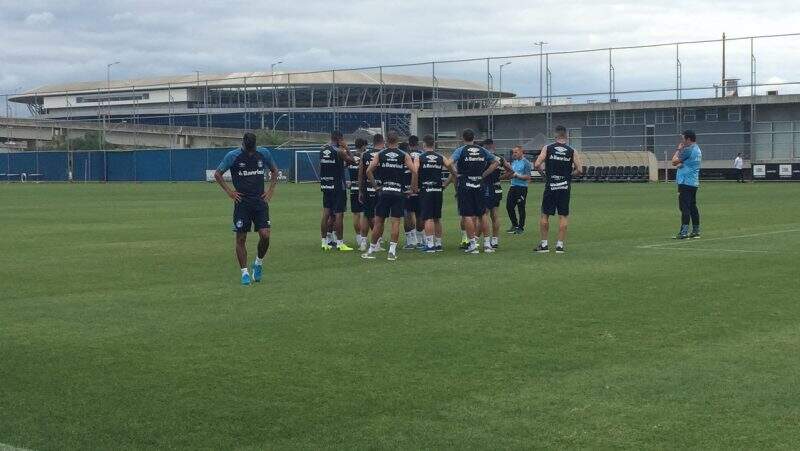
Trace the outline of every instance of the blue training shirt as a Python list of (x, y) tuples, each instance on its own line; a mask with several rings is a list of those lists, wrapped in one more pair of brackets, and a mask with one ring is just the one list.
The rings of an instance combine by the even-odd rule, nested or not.
[(698, 187), (699, 185), (699, 174), (702, 158), (702, 152), (698, 145), (695, 143), (690, 146), (684, 148), (679, 157), (683, 165), (677, 169), (676, 178), (676, 183), (679, 185), (684, 185)]
[[(457, 163), (460, 158), (464, 148), (467, 145), (463, 145), (454, 150), (452, 154), (452, 162)], [(486, 159), (487, 163), (491, 163), (496, 159), (494, 154), (481, 147), (481, 149), (486, 153)]]
[[(515, 174), (524, 175), (530, 175), (532, 167), (531, 162), (524, 157), (520, 158), (522, 159), (516, 160), (512, 160), (511, 166)], [(515, 178), (511, 178), (511, 186), (527, 187), (528, 183), (528, 180), (526, 180)]]
[(217, 170), (223, 173), (230, 169), (232, 182), (236, 191), (246, 197), (259, 198), (264, 192), (264, 183), (266, 171), (276, 167), (272, 156), (269, 150), (263, 147), (258, 147), (253, 155), (250, 155), (241, 148), (235, 149), (227, 153), (218, 166)]

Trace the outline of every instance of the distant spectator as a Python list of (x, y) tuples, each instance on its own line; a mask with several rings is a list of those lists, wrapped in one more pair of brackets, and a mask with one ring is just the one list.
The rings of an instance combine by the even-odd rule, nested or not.
[(744, 172), (743, 168), (744, 162), (741, 153), (738, 153), (734, 161), (733, 166), (735, 168), (737, 175), (737, 181), (741, 183), (745, 183), (744, 178)]

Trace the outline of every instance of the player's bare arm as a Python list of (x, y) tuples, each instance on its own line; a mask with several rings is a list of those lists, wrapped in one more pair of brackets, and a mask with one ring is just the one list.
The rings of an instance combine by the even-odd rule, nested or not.
[(229, 197), (237, 203), (241, 201), (241, 194), (233, 189), (231, 189), (229, 185), (224, 181), (223, 177), (223, 173), (218, 170), (216, 170), (214, 174), (214, 178), (217, 183)]
[(483, 173), (482, 176), (484, 179), (493, 172), (499, 167), (499, 160), (495, 159)]
[(445, 167), (449, 170), (449, 176), (447, 180), (443, 183), (443, 189), (446, 189), (450, 184), (455, 183), (456, 177), (457, 176), (455, 166), (452, 160), (446, 157), (445, 157), (443, 162)]
[(578, 176), (582, 174), (582, 161), (578, 153), (576, 151), (573, 156), (573, 171), (574, 169), (573, 175), (578, 175)]
[(534, 165), (535, 169), (539, 171), (543, 171), (544, 169), (543, 165), (545, 160), (546, 160), (547, 154), (547, 146), (543, 146), (538, 157), (537, 158)]
[(378, 156), (373, 156), (373, 157), (366, 171), (366, 175), (370, 183), (376, 190), (381, 189), (377, 185), (377, 183), (374, 177), (374, 172), (377, 167), (379, 160)]
[(419, 161), (414, 161), (409, 154), (405, 154), (405, 164), (407, 168), (411, 171), (411, 184), (410, 188), (412, 193), (416, 193), (419, 191), (418, 184), (418, 169)]
[[(365, 170), (366, 170), (364, 162), (363, 153), (362, 157), (359, 161), (358, 180), (359, 187), (364, 187), (365, 185), (364, 181), (365, 177)], [(359, 202), (364, 203), (365, 198), (364, 197), (364, 193), (359, 188)]]

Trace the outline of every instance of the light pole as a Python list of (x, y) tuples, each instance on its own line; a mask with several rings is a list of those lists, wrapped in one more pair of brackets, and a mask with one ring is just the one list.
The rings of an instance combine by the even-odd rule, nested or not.
[(501, 64), (499, 67), (499, 90), (498, 88), (501, 107), (502, 107), (502, 72), (504, 67), (508, 65), (512, 64), (512, 62), (508, 62)]
[[(282, 114), (277, 120), (273, 120), (272, 132), (274, 133), (277, 125), (284, 117), (288, 117), (288, 114)], [(273, 117), (274, 119), (274, 115), (273, 113)]]
[(276, 123), (275, 116), (276, 103), (275, 88), (274, 80), (275, 70), (276, 66), (283, 63), (283, 61), (278, 61), (270, 64), (270, 82), (272, 97), (272, 110), (271, 114), (273, 122), (273, 132), (274, 130), (274, 124)]
[(110, 91), (110, 75), (111, 67), (115, 65), (120, 64), (120, 60), (107, 64), (107, 82), (106, 103), (107, 105), (106, 114), (103, 121), (103, 139), (101, 145), (101, 151), (105, 144), (106, 138), (106, 121), (110, 121), (111, 94)]
[(199, 98), (200, 80), (200, 75), (201, 71), (199, 70), (195, 70), (196, 76), (196, 89), (198, 97), (195, 98), (196, 110), (196, 126), (200, 128), (200, 106), (198, 98)]
[(543, 68), (542, 62), (543, 52), (543, 47), (548, 42), (540, 41), (533, 44), (539, 46), (539, 81), (540, 89), (539, 102), (541, 106), (543, 99), (543, 72), (542, 74)]

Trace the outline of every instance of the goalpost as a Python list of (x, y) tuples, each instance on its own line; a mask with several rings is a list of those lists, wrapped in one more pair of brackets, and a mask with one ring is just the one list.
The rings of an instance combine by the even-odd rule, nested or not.
[(319, 150), (297, 150), (294, 154), (294, 183), (315, 183), (319, 182)]

